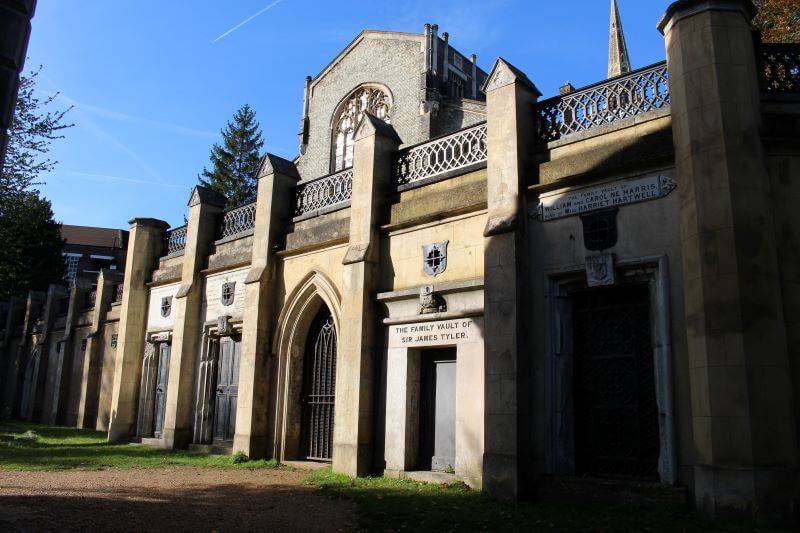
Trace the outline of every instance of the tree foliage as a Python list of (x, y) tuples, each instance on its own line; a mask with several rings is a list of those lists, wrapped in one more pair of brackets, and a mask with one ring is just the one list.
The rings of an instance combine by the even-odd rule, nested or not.
[(800, 0), (756, 0), (755, 3), (759, 12), (752, 23), (761, 31), (763, 42), (788, 43), (800, 43)]
[(210, 157), (212, 169), (205, 168), (199, 177), (200, 183), (217, 191), (227, 197), (227, 207), (233, 207), (254, 200), (257, 190), (257, 174), (262, 157), (261, 150), (263, 143), (259, 124), (252, 109), (246, 104), (235, 113), (232, 122), (228, 121), (225, 129), (221, 131), (223, 139), (222, 145), (215, 143), (212, 148)]
[(63, 130), (73, 126), (64, 122), (66, 113), (71, 109), (55, 110), (49, 108), (57, 97), (58, 93), (42, 98), (36, 94), (36, 83), (41, 70), (40, 68), (20, 77), (20, 84), (12, 122), (8, 134), (9, 139), (5, 160), (0, 178), (0, 194), (19, 192), (39, 184), (38, 177), (51, 171), (58, 163), (46, 157), (52, 142), (63, 137)]
[(50, 283), (62, 282), (65, 270), (65, 264), (62, 256), (63, 242), (60, 233), (61, 225), (54, 220), (51, 204), (47, 199), (40, 197), (37, 190), (14, 193), (0, 201), (0, 299), (6, 299), (12, 296), (24, 296), (28, 290), (46, 290)]
[(24, 296), (28, 290), (46, 290), (49, 284), (62, 282), (65, 268), (62, 252), (64, 242), (60, 234), (60, 224), (54, 220), (51, 203), (32, 187), (41, 183), (41, 177), (54, 168), (57, 163), (46, 157), (52, 142), (63, 137), (62, 131), (73, 125), (64, 123), (65, 114), (70, 110), (53, 110), (49, 108), (58, 94), (41, 98), (36, 93), (36, 81), (41, 69), (20, 77), (20, 87), (9, 132), (8, 148), (0, 177), (0, 299), (16, 296)]

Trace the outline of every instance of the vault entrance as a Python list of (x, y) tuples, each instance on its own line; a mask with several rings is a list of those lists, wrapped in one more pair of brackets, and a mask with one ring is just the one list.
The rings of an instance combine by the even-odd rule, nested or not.
[(573, 383), (575, 414), (575, 474), (579, 476), (636, 478), (657, 480), (660, 443), (650, 316), (650, 296), (647, 284), (641, 283), (633, 285), (594, 289), (576, 292), (571, 295), (573, 327)]
[(332, 460), (337, 343), (337, 337), (333, 318), (329, 309), (324, 304), (312, 323), (306, 342), (303, 373), (302, 420), (301, 452), (305, 459), (327, 461)]
[(424, 350), (421, 355), (421, 367), (420, 440), (420, 453), (419, 464), (422, 469), (429, 469), (433, 471), (453, 471), (455, 466), (456, 394), (456, 348)]

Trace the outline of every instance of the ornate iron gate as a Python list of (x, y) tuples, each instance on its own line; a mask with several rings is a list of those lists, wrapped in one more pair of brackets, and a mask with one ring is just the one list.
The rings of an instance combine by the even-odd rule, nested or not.
[(646, 284), (591, 290), (573, 294), (575, 434), (575, 463), (577, 475), (615, 476), (657, 479), (657, 466), (660, 444), (650, 323), (649, 289)]
[(332, 456), (336, 365), (337, 337), (333, 319), (328, 309), (323, 307), (315, 319), (306, 342), (304, 369), (304, 386), (302, 398), (303, 408), (303, 434), (302, 438), (303, 452), (307, 459), (330, 461)]

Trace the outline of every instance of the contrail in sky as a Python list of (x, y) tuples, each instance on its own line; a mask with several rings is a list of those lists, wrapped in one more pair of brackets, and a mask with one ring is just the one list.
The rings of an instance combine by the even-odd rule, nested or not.
[(218, 37), (211, 42), (214, 43), (222, 39), (251, 21), (270, 9), (282, 1), (283, 0), (276, 0), (256, 13), (235, 26)]

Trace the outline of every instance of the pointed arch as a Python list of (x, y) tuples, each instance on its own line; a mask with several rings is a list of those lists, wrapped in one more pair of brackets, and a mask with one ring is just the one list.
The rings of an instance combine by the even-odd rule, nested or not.
[(368, 112), (391, 124), (391, 116), (393, 109), (393, 97), (391, 92), (386, 86), (376, 83), (366, 83), (358, 86), (338, 103), (331, 118), (331, 171), (336, 172), (352, 166), (354, 143), (354, 133), (364, 113)]
[(280, 314), (273, 344), (273, 353), (277, 355), (276, 404), (274, 428), (273, 456), (280, 461), (300, 457), (300, 430), (301, 408), (299, 399), (302, 379), (306, 340), (314, 320), (323, 306), (330, 311), (336, 331), (340, 331), (341, 318), (340, 295), (336, 287), (326, 275), (318, 271), (311, 271), (292, 292)]

